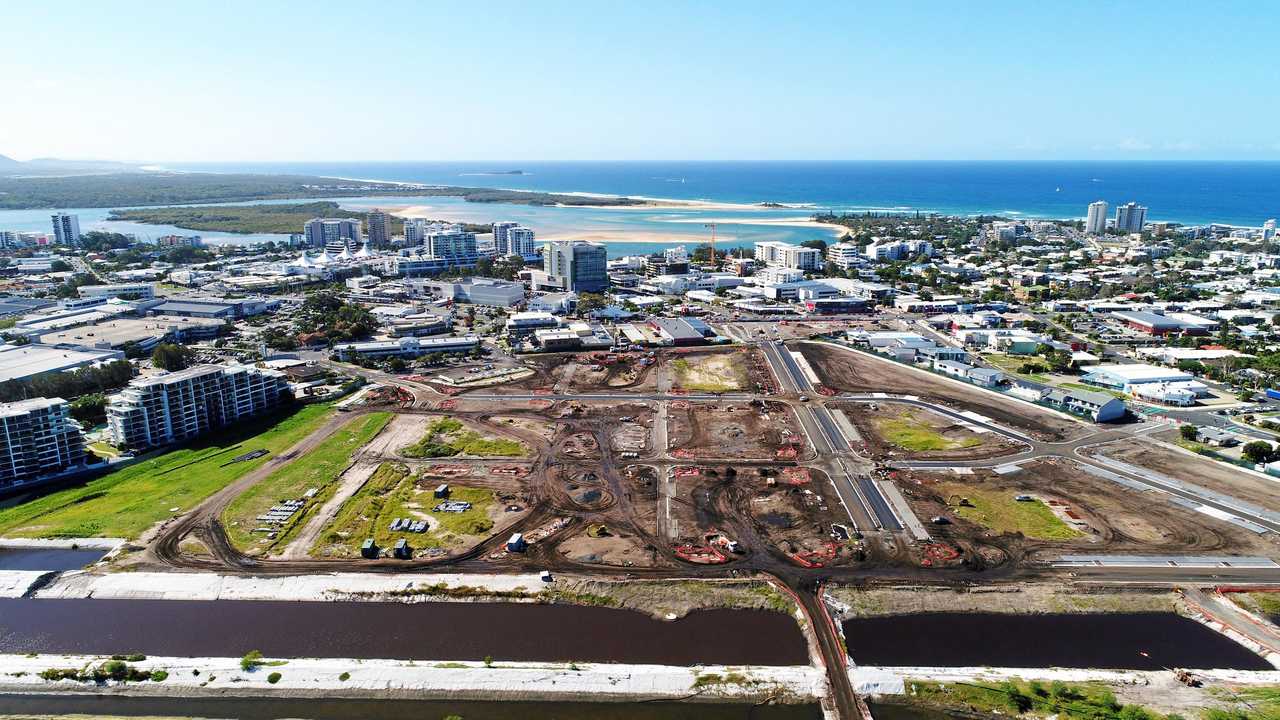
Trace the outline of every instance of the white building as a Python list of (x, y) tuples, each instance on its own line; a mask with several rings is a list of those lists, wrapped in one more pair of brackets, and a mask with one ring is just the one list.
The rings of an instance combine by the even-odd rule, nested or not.
[(1089, 204), (1085, 226), (1085, 232), (1089, 234), (1100, 235), (1105, 233), (1106, 227), (1108, 208), (1107, 202), (1099, 200)]
[(81, 238), (81, 232), (77, 214), (57, 213), (51, 216), (56, 243), (60, 245), (79, 245)]
[(1276, 237), (1277, 225), (1277, 219), (1270, 219), (1264, 222), (1262, 230), (1261, 239), (1264, 242), (1269, 242)]
[(44, 478), (83, 464), (85, 455), (83, 433), (78, 423), (70, 417), (68, 403), (61, 398), (37, 398), (11, 403), (0, 403), (0, 489), (8, 489)]
[(1140, 206), (1133, 202), (1116, 207), (1115, 229), (1120, 232), (1141, 232), (1145, 224), (1146, 207)]
[(755, 242), (755, 259), (758, 264), (766, 265), (772, 267), (781, 267), (809, 271), (820, 269), (821, 265), (821, 252), (815, 248), (811, 248), (775, 241)]
[(155, 295), (155, 287), (153, 283), (120, 283), (118, 284), (92, 285), (85, 285), (77, 288), (78, 295), (82, 298), (114, 297), (133, 296), (142, 299), (153, 299)]
[(198, 365), (183, 370), (152, 377), (133, 379), (124, 390), (110, 398), (107, 407), (108, 431), (113, 443), (119, 447), (138, 448), (157, 447), (194, 438), (205, 433), (264, 413), (278, 407), (287, 388), (286, 376), (278, 371), (240, 365)]
[(314, 218), (304, 223), (304, 235), (308, 244), (313, 247), (323, 247), (332, 252), (340, 252), (345, 248), (354, 248), (362, 243), (362, 222), (358, 219), (336, 218)]
[(458, 229), (442, 232), (430, 232), (423, 238), (424, 254), (426, 258), (444, 261), (447, 265), (466, 266), (475, 265), (478, 259), (475, 234)]
[(519, 227), (519, 223), (513, 222), (496, 222), (492, 224), (492, 233), (496, 256), (502, 257), (513, 252), (510, 248), (509, 231), (513, 228)]
[(355, 356), (376, 358), (396, 356), (401, 357), (414, 357), (435, 352), (445, 353), (462, 352), (469, 352), (479, 347), (479, 337), (474, 335), (466, 335), (457, 337), (406, 337), (396, 340), (338, 344), (332, 348), (341, 360), (347, 360)]
[(840, 242), (827, 246), (826, 257), (827, 262), (845, 271), (865, 263), (865, 259), (861, 250), (856, 244), (848, 242)]
[(507, 234), (508, 240), (508, 246), (505, 253), (499, 248), (498, 255), (518, 255), (526, 259), (537, 257), (536, 233), (531, 229), (520, 225), (509, 229)]

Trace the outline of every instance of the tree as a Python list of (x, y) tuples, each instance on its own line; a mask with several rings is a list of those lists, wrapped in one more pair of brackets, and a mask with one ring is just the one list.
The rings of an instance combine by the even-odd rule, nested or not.
[(596, 293), (583, 292), (579, 294), (577, 305), (577, 311), (579, 315), (585, 316), (591, 313), (602, 309), (607, 305), (607, 301), (604, 295)]
[(71, 416), (87, 429), (105, 422), (106, 418), (105, 410), (106, 402), (106, 396), (101, 393), (92, 393), (73, 399), (69, 405)]
[(1274, 456), (1274, 451), (1272, 445), (1266, 441), (1258, 440), (1246, 444), (1242, 449), (1242, 454), (1244, 458), (1256, 464), (1268, 462)]
[(1197, 440), (1199, 432), (1198, 427), (1190, 424), (1185, 424), (1180, 427), (1180, 435), (1184, 440), (1193, 442)]
[(72, 270), (72, 266), (65, 261), (61, 260), (55, 260), (51, 263), (50, 268), (51, 272), (68, 272)]
[(184, 346), (167, 343), (162, 343), (155, 348), (151, 358), (152, 364), (157, 368), (169, 371), (181, 370), (189, 366), (194, 357), (194, 352)]

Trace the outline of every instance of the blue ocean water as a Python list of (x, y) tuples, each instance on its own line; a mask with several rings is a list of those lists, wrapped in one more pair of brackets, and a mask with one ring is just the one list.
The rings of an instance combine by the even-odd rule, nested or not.
[[(1133, 200), (1149, 208), (1148, 218), (1193, 224), (1214, 222), (1255, 226), (1280, 214), (1280, 162), (591, 162), (505, 162), (465, 163), (406, 162), (402, 163), (209, 163), (168, 165), (174, 169), (226, 172), (281, 172), (396, 181), (564, 192), (587, 192), (743, 203), (773, 202), (815, 205), (843, 212), (873, 209), (915, 210), (953, 214), (989, 214), (1049, 218), (1083, 218), (1088, 203), (1103, 198), (1113, 206)], [(523, 175), (493, 174), (522, 169)]]

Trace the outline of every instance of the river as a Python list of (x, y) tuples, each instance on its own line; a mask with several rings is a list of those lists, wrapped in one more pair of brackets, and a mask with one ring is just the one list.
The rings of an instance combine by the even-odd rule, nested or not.
[(269, 657), (329, 657), (450, 660), (571, 661), (680, 665), (711, 664), (802, 665), (809, 663), (805, 641), (795, 620), (785, 614), (767, 611), (703, 610), (669, 623), (635, 611), (580, 606), (502, 603), (446, 603), (115, 600), (97, 599), (0, 599), (0, 653), (136, 653), (185, 657), (238, 657), (255, 648)]
[(852, 619), (843, 624), (850, 655), (858, 664), (886, 666), (964, 666), (1098, 668), (1155, 670), (1167, 667), (1273, 670), (1272, 666), (1250, 650), (1190, 619), (1170, 613), (1133, 613), (1018, 615), (987, 613), (927, 613)]

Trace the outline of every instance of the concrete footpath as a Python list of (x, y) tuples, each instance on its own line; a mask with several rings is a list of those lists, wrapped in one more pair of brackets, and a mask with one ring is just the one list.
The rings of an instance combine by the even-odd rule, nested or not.
[[(98, 655), (0, 655), (0, 692), (83, 692), (170, 696), (235, 695), (298, 697), (444, 698), (486, 700), (511, 699), (576, 700), (636, 702), (645, 699), (759, 701), (769, 698), (797, 702), (811, 702), (825, 691), (825, 678), (821, 670), (808, 666), (710, 666), (690, 668), (669, 666), (572, 663), (465, 662), (335, 659), (293, 659), (247, 671), (241, 670), (239, 658), (196, 658), (152, 657), (129, 665), (144, 670), (165, 670), (169, 676), (161, 682), (145, 681), (99, 685), (71, 680), (46, 681), (38, 674), (47, 669), (94, 667), (109, 659)], [(275, 684), (267, 679), (273, 672), (281, 675)]]

